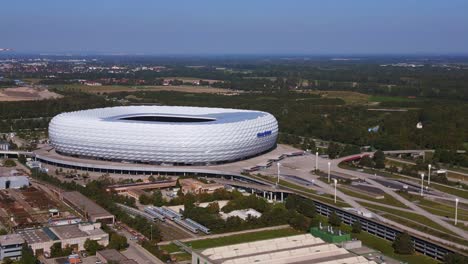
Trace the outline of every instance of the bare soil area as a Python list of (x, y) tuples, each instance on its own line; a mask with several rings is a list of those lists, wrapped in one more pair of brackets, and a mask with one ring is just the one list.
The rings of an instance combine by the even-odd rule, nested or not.
[(0, 101), (23, 101), (40, 100), (60, 98), (63, 96), (45, 89), (36, 88), (28, 87), (16, 87), (14, 88), (8, 88), (0, 89)]

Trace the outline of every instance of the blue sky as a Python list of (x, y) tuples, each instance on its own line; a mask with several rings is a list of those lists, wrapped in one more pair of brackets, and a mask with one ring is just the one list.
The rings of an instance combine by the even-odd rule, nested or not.
[(90, 52), (165, 54), (397, 54), (422, 54), (426, 53), (441, 54), (468, 53), (468, 0), (299, 0), (164, 0), (11, 0), (0, 2), (0, 47), (13, 48), (20, 52), (42, 51), (59, 52), (73, 51)]

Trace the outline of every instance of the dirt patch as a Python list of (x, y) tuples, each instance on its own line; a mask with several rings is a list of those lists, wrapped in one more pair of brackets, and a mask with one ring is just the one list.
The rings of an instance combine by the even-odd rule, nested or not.
[(106, 93), (127, 92), (150, 91), (176, 91), (188, 93), (202, 93), (223, 94), (227, 94), (231, 95), (240, 93), (240, 91), (235, 91), (227, 89), (209, 87), (205, 86), (191, 86), (187, 85), (173, 86), (131, 86), (109, 85), (97, 86), (75, 85), (58, 85), (54, 87), (56, 87), (59, 89), (79, 89), (86, 92), (95, 93)]
[(11, 88), (0, 89), (0, 101), (22, 101), (41, 100), (50, 99), (61, 98), (62, 96), (56, 93), (50, 91), (46, 89), (39, 88), (25, 87), (17, 87)]

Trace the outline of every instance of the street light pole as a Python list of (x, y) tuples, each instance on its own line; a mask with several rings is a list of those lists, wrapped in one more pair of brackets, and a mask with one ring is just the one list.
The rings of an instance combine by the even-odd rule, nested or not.
[(317, 150), (315, 160), (315, 172), (319, 171), (318, 170), (318, 154), (319, 154)]
[(336, 205), (337, 197), (336, 199), (337, 193), (337, 179), (333, 179), (334, 183), (334, 202)]
[(330, 183), (330, 172), (331, 162), (328, 162), (328, 183)]
[(431, 169), (432, 165), (430, 163), (428, 166), (428, 185), (430, 185), (431, 173)]
[(455, 225), (457, 225), (457, 221), (458, 209), (458, 204), (459, 200), (457, 197), (455, 200), (455, 222), (454, 220)]
[(280, 165), (281, 165), (278, 161), (277, 166), (277, 181), (276, 185), (278, 186), (279, 185), (280, 177)]
[(423, 191), (424, 183), (423, 185), (424, 181), (424, 173), (422, 173), (421, 176), (421, 190), (420, 195), (423, 196)]

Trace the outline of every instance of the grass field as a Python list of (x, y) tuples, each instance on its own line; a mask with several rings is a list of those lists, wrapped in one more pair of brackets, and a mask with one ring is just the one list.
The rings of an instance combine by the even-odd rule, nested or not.
[(357, 239), (361, 240), (363, 244), (371, 248), (379, 251), (383, 253), (384, 255), (394, 259), (412, 264), (418, 264), (422, 263), (427, 264), (435, 264), (440, 263), (437, 261), (429, 257), (417, 253), (413, 255), (402, 255), (394, 253), (393, 249), (390, 242), (365, 232), (361, 232), (360, 234), (353, 234), (352, 236)]
[[(406, 226), (423, 232), (440, 238), (443, 239), (463, 245), (468, 246), (468, 241), (462, 238), (446, 233), (446, 231), (440, 231), (432, 228), (432, 229), (419, 223), (412, 220), (409, 220), (399, 216), (400, 215), (387, 214), (383, 214), (382, 216), (390, 220), (397, 222)], [(427, 224), (424, 222), (420, 222), (425, 224)]]
[[(400, 195), (409, 200), (417, 204), (424, 209), (436, 215), (454, 217), (455, 211), (455, 207), (429, 200), (423, 197), (417, 195), (411, 194), (400, 193)], [(458, 219), (461, 220), (468, 221), (468, 211), (460, 208), (458, 210)]]
[(211, 239), (204, 239), (200, 240), (192, 241), (186, 244), (193, 246), (191, 248), (197, 249), (201, 249), (213, 247), (217, 247), (235, 244), (257, 241), (296, 235), (304, 233), (291, 228), (284, 228), (286, 229), (271, 230), (249, 233)]
[[(194, 249), (200, 249), (230, 245), (255, 241), (271, 239), (302, 234), (304, 233), (291, 228), (284, 228), (282, 229), (261, 231), (243, 234), (239, 234), (235, 235), (217, 238), (207, 239), (203, 239), (192, 241), (185, 243), (186, 244)], [(187, 259), (190, 255), (186, 253), (181, 252), (181, 250), (176, 244), (170, 243), (172, 244), (160, 246), (161, 249), (166, 251), (176, 256), (178, 260), (183, 260)]]
[(358, 198), (365, 199), (370, 201), (379, 203), (392, 206), (404, 208), (408, 208), (406, 206), (391, 196), (385, 194), (383, 199), (377, 199), (369, 196), (365, 194), (360, 193), (341, 187), (337, 188), (344, 193), (350, 196)]
[(449, 230), (448, 230), (424, 216), (420, 215), (416, 213), (412, 213), (385, 207), (363, 202), (361, 202), (361, 204), (371, 210), (375, 210), (399, 216), (418, 223), (422, 223), (427, 226), (437, 230), (440, 230), (447, 233), (454, 234)]
[(412, 102), (419, 101), (422, 99), (414, 98), (403, 97), (391, 96), (370, 96), (369, 99), (370, 102)]
[(365, 94), (356, 92), (348, 91), (322, 91), (320, 90), (316, 91), (312, 91), (306, 90), (308, 91), (302, 91), (305, 93), (321, 95), (322, 98), (336, 98), (344, 100), (347, 104), (357, 105), (366, 104), (369, 102), (369, 98), (370, 96)]

